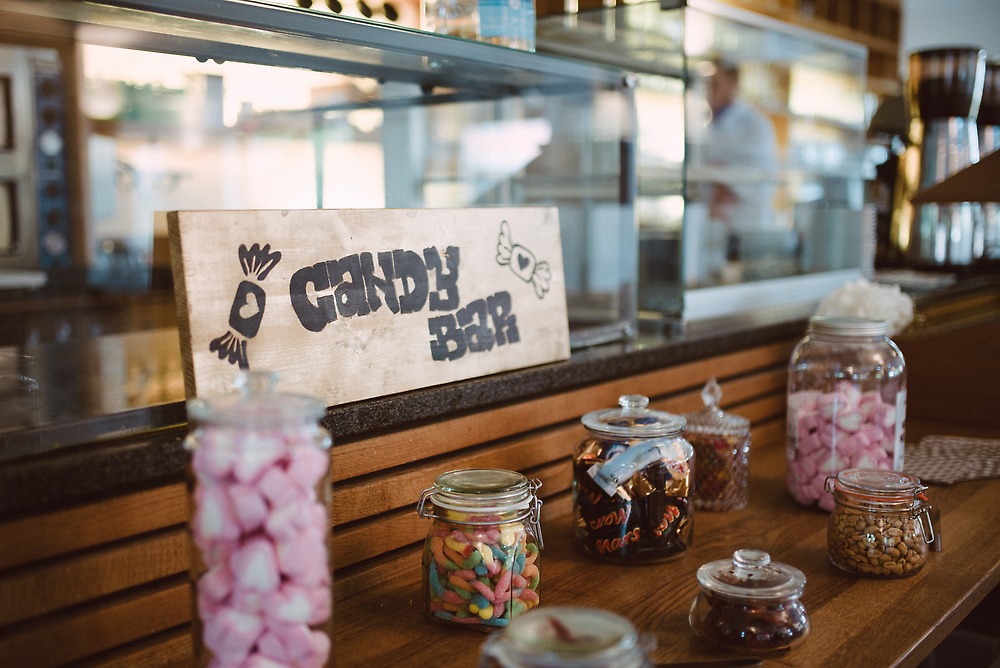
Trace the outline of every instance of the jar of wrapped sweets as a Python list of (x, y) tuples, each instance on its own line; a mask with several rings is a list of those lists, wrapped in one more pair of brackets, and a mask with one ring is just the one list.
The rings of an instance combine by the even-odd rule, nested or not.
[(835, 503), (828, 523), (827, 542), (829, 558), (834, 565), (850, 573), (883, 578), (896, 578), (912, 575), (920, 571), (925, 564), (929, 545), (935, 538), (930, 516), (931, 508), (924, 495), (926, 489), (915, 476), (903, 472), (863, 469), (847, 469), (827, 481)]
[(196, 608), (194, 642), (197, 665), (229, 666), (258, 665), (320, 666), (329, 662), (331, 650), (330, 622), (332, 600), (329, 549), (329, 434), (318, 425), (325, 406), (315, 398), (275, 392), (276, 375), (253, 371), (240, 377), (238, 393), (188, 402), (188, 414), (194, 426), (184, 444), (190, 453), (189, 474), (192, 504), (190, 528), (195, 552), (191, 571)]
[(696, 635), (729, 648), (753, 654), (759, 654), (788, 649), (800, 644), (810, 633), (810, 622), (805, 608), (800, 599), (807, 581), (802, 571), (789, 565), (771, 561), (769, 553), (755, 549), (740, 549), (730, 558), (707, 563), (699, 568), (696, 575), (700, 589), (690, 608), (689, 623)]
[(653, 665), (648, 654), (656, 643), (651, 637), (640, 637), (629, 620), (609, 611), (593, 608), (556, 606), (538, 609), (517, 618), (501, 633), (493, 635), (484, 644), (480, 651), (479, 668), (649, 668)]
[(541, 484), (537, 479), (530, 480), (518, 472), (500, 469), (461, 469), (443, 473), (421, 494), (417, 508), (419, 516), (433, 520), (424, 544), (422, 559), (422, 575), (425, 611), (430, 620), (488, 631), (508, 626), (514, 618), (539, 604), (541, 530), (540, 525), (540, 500), (536, 493)]
[(721, 388), (713, 376), (708, 382), (700, 394), (705, 405), (703, 410), (685, 415), (686, 421), (685, 436), (694, 448), (697, 464), (695, 468), (694, 505), (699, 510), (722, 511), (736, 511), (747, 506), (749, 499), (749, 453), (751, 440), (750, 423), (746, 418), (723, 411), (719, 406), (722, 395)]
[(625, 395), (619, 398), (619, 407), (592, 411), (581, 417), (589, 435), (576, 446), (573, 457), (573, 545), (584, 554), (600, 560), (618, 563), (637, 563), (659, 561), (680, 556), (691, 543), (693, 531), (692, 484), (693, 447), (683, 438), (684, 417), (648, 408), (648, 398), (641, 395)]
[(888, 325), (885, 321), (846, 317), (812, 317), (807, 334), (794, 349), (789, 364), (787, 403), (787, 483), (792, 496), (802, 505), (818, 505), (827, 510), (832, 510), (833, 499), (825, 490), (825, 479), (849, 468), (901, 470), (903, 466), (906, 399), (906, 370), (903, 356), (894, 342), (887, 337)]

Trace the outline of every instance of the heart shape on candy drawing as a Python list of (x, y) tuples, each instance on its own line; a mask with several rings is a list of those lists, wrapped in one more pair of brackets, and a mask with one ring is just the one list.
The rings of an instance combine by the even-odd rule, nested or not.
[(533, 253), (519, 244), (512, 247), (512, 256), (516, 258), (516, 265), (511, 262), (511, 267), (515, 274), (526, 281), (530, 281), (535, 269), (536, 264), (536, 260)]
[(261, 287), (249, 281), (242, 281), (238, 287), (231, 309), (229, 319), (229, 325), (237, 332), (246, 338), (253, 338), (258, 332), (263, 317), (266, 300), (266, 294)]

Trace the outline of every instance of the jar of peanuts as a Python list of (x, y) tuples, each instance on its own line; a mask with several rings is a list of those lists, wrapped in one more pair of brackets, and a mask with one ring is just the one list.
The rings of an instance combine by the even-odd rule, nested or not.
[(640, 636), (629, 620), (612, 612), (594, 608), (556, 606), (534, 610), (517, 618), (501, 633), (492, 635), (482, 646), (479, 659), (479, 668), (623, 668), (651, 668), (653, 664), (649, 655), (655, 647), (655, 638), (650, 635)]
[(934, 533), (930, 518), (930, 507), (923, 493), (926, 489), (915, 476), (901, 472), (864, 469), (848, 469), (827, 481), (835, 503), (829, 520), (827, 537), (828, 553), (833, 564), (847, 572), (876, 577), (895, 578), (914, 574), (923, 568)]
[(810, 320), (807, 334), (793, 350), (788, 369), (787, 404), (787, 484), (792, 496), (801, 504), (832, 510), (833, 500), (824, 490), (827, 478), (849, 468), (903, 470), (906, 397), (906, 369), (902, 353), (887, 335), (888, 325), (885, 321), (848, 317), (814, 317)]
[(536, 494), (541, 484), (537, 479), (530, 480), (520, 473), (502, 469), (461, 469), (443, 473), (436, 478), (433, 487), (423, 490), (416, 509), (419, 516), (433, 520), (424, 544), (422, 566), (425, 613), (431, 620), (487, 631), (508, 626), (514, 618), (539, 604), (541, 530), (540, 525), (541, 501)]
[(188, 401), (188, 414), (193, 426), (184, 444), (190, 454), (188, 475), (192, 509), (190, 527), (194, 552), (191, 572), (195, 605), (195, 653), (197, 665), (325, 665), (330, 659), (331, 644), (330, 627), (332, 599), (329, 547), (330, 530), (329, 434), (318, 423), (326, 408), (316, 398), (275, 392), (276, 374), (249, 371), (238, 379), (238, 393)]
[(749, 420), (741, 416), (725, 412), (719, 406), (723, 391), (713, 376), (702, 390), (701, 397), (705, 405), (703, 410), (685, 415), (686, 423), (685, 436), (694, 448), (697, 464), (695, 468), (694, 503), (696, 509), (714, 511), (736, 511), (747, 506), (749, 499), (749, 456), (751, 432)]

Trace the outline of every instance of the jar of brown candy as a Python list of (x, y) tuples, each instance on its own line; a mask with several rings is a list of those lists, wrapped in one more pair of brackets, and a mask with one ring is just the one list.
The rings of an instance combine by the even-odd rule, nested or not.
[(735, 511), (745, 507), (749, 499), (749, 455), (751, 436), (749, 420), (741, 416), (724, 412), (719, 406), (722, 395), (721, 388), (713, 376), (703, 389), (701, 396), (705, 406), (703, 410), (685, 416), (687, 423), (685, 434), (694, 449), (697, 462), (695, 470), (694, 503), (696, 509), (715, 511)]
[(689, 614), (689, 624), (698, 636), (728, 647), (755, 654), (791, 648), (802, 642), (810, 633), (810, 622), (805, 608), (800, 600), (806, 581), (804, 574), (792, 566), (771, 561), (768, 552), (754, 549), (736, 550), (732, 558), (706, 563), (698, 569), (697, 578), (701, 590), (693, 602)]
[(638, 563), (664, 560), (681, 555), (691, 543), (693, 530), (693, 511), (690, 497), (694, 451), (683, 435), (685, 421), (683, 417), (647, 408), (649, 399), (640, 395), (626, 395), (619, 398), (619, 408), (595, 410), (583, 416), (582, 421), (589, 433), (575, 448), (573, 476), (574, 545), (581, 552), (601, 560), (620, 563)]
[(834, 506), (828, 525), (827, 540), (829, 557), (833, 564), (847, 572), (875, 577), (892, 578), (913, 575), (924, 567), (929, 545), (935, 539), (929, 513), (931, 508), (923, 494), (926, 489), (915, 476), (901, 472), (876, 469), (848, 469), (827, 480), (827, 488), (832, 491)]

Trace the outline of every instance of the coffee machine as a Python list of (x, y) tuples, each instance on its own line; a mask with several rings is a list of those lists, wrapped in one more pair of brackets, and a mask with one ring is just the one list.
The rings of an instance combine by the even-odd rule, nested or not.
[(985, 50), (969, 47), (950, 47), (924, 50), (913, 53), (909, 59), (908, 101), (910, 117), (909, 145), (900, 158), (892, 226), (892, 237), (905, 265), (920, 267), (957, 267), (968, 266), (981, 259), (985, 252), (985, 236), (982, 205), (970, 202), (912, 205), (910, 199), (916, 192), (941, 181), (980, 159), (980, 148), (977, 121), (983, 90), (986, 59)]

